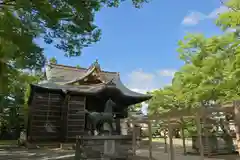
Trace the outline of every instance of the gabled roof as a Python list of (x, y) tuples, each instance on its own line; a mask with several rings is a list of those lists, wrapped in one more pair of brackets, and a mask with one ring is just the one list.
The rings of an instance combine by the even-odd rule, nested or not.
[(101, 75), (101, 70), (100, 66), (97, 61), (91, 65), (84, 74), (80, 76), (75, 79), (72, 80), (65, 83), (65, 85), (69, 84), (73, 84), (77, 82), (79, 82), (80, 85), (81, 83), (82, 82), (88, 81), (88, 78), (92, 76), (95, 79), (100, 81), (100, 83), (106, 83), (108, 81), (104, 75), (102, 73)]
[[(151, 98), (151, 97), (152, 96), (139, 93), (132, 91), (125, 86), (121, 81), (120, 78), (120, 74), (117, 72), (112, 72), (102, 71), (97, 61), (96, 60), (88, 69), (84, 68), (80, 68), (69, 66), (64, 65), (54, 64), (51, 63), (46, 66), (46, 75), (47, 81), (45, 81), (33, 86), (51, 89), (57, 89), (65, 91), (70, 91), (89, 94), (93, 94), (99, 92), (100, 92), (107, 87), (110, 87), (118, 89), (123, 95), (131, 98), (138, 99), (140, 99), (135, 102), (139, 102), (147, 100)], [(81, 85), (81, 83), (78, 84), (80, 85), (72, 85), (73, 83), (80, 82), (87, 80), (90, 76), (94, 76), (95, 78), (99, 80), (99, 83), (88, 84), (86, 85)]]
[(88, 68), (80, 68), (69, 66), (57, 64), (53, 64), (51, 63), (46, 65), (46, 76), (48, 81), (50, 81), (54, 82), (58, 84), (70, 84), (74, 82), (82, 79), (85, 78), (91, 74), (95, 71), (100, 77), (99, 77), (102, 81), (106, 81), (107, 82), (112, 80), (113, 79), (119, 78), (119, 74), (118, 72), (114, 72), (102, 71), (97, 61), (96, 61)]

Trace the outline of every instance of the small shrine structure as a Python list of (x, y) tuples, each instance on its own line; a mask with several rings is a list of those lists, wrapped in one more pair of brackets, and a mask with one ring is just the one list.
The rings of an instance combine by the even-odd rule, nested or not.
[(31, 84), (31, 90), (29, 100), (28, 122), (27, 133), (27, 138), (29, 142), (76, 142), (76, 136), (85, 135), (87, 131), (87, 119), (85, 110), (96, 112), (103, 112), (106, 101), (110, 98), (116, 105), (113, 110), (116, 130), (120, 135), (120, 120), (128, 117), (127, 110), (128, 106), (148, 100), (152, 97), (151, 96), (135, 92), (128, 89), (121, 81), (119, 72), (112, 72), (102, 71), (98, 61), (96, 61), (88, 68), (82, 68), (49, 63), (46, 67), (46, 79), (40, 83), (36, 84)]

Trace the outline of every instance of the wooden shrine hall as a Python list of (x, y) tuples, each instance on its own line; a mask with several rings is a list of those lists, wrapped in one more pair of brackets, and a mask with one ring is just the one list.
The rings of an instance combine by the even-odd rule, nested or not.
[[(36, 84), (31, 84), (31, 90), (29, 98), (28, 120), (27, 135), (28, 142), (40, 142), (44, 141), (53, 142), (75, 142), (77, 136), (86, 134), (86, 121), (85, 110), (97, 112), (103, 112), (106, 101), (110, 98), (113, 100), (116, 105), (113, 112), (116, 113), (115, 119), (116, 123), (116, 130), (120, 133), (119, 129), (120, 125), (120, 119), (128, 117), (127, 110), (128, 106), (148, 100), (152, 97), (152, 96), (134, 92), (130, 90), (121, 82), (119, 73), (113, 72), (102, 71), (97, 61), (96, 60), (88, 69), (49, 63), (46, 67), (46, 79), (40, 83)], [(46, 125), (51, 125), (50, 129), (47, 129)]]

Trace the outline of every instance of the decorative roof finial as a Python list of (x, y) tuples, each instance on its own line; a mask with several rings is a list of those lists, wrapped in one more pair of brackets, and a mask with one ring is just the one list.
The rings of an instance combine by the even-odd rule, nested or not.
[(94, 66), (98, 68), (99, 70), (100, 68), (100, 64), (98, 63), (98, 59), (96, 59), (94, 63)]

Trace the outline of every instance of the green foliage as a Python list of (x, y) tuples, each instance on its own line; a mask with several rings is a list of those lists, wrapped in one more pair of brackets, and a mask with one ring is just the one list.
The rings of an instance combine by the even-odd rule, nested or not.
[(42, 77), (42, 75), (38, 73), (33, 74), (28, 72), (15, 72), (14, 76), (16, 77), (13, 77), (18, 79), (12, 82), (12, 84), (8, 86), (8, 92), (4, 95), (1, 97), (5, 100), (0, 104), (1, 108), (1, 113), (4, 113), (0, 116), (1, 118), (1, 124), (5, 126), (10, 128), (13, 127), (19, 127), (20, 124), (23, 125), (23, 121), (27, 122), (27, 115), (26, 117), (28, 110), (28, 105), (27, 103), (30, 92), (30, 87), (28, 87), (30, 83), (34, 83), (39, 81)]
[(135, 112), (140, 111), (142, 107), (141, 103), (139, 103), (134, 105), (133, 105), (128, 108), (129, 111), (131, 112)]
[[(94, 23), (94, 19), (96, 12), (100, 10), (103, 7), (118, 7), (122, 0), (90, 0), (92, 1), (85, 0), (81, 1), (75, 0), (68, 1), (64, 0), (44, 0), (38, 1), (22, 0), (14, 1), (4, 0), (0, 2), (0, 18), (1, 22), (0, 27), (0, 84), (6, 83), (10, 84), (12, 83), (8, 78), (13, 71), (11, 69), (23, 69), (38, 70), (43, 67), (45, 60), (43, 53), (43, 49), (33, 41), (38, 38), (44, 39), (45, 43), (54, 45), (57, 48), (64, 51), (66, 57), (78, 56), (81, 54), (82, 48), (86, 47), (96, 42), (100, 39), (101, 31)], [(148, 0), (132, 0), (133, 4), (138, 8)], [(7, 85), (0, 86), (0, 92), (7, 92)]]
[(77, 65), (76, 68), (80, 69), (81, 68), (80, 65)]
[[(171, 86), (153, 92), (154, 98), (150, 99), (149, 106), (150, 114), (168, 112), (177, 108), (180, 109), (188, 108), (198, 106), (202, 106), (204, 107), (212, 105), (214, 103), (220, 103), (240, 98), (240, 44), (239, 34), (240, 16), (240, 0), (231, 0), (226, 3), (230, 11), (220, 14), (216, 22), (224, 31), (226, 30), (235, 28), (236, 30), (232, 32), (226, 32), (222, 35), (207, 37), (201, 34), (189, 34), (185, 36), (183, 40), (179, 41), (178, 46), (179, 58), (185, 63), (175, 75), (174, 75)], [(188, 126), (188, 130), (193, 130), (190, 124), (185, 124)]]
[[(0, 123), (10, 126), (19, 122), (19, 113), (27, 113), (27, 103), (30, 92), (29, 84), (37, 82), (43, 77), (40, 71), (45, 63), (46, 59), (43, 53), (43, 49), (39, 45), (35, 43), (35, 39), (43, 39), (46, 44), (53, 45), (57, 48), (65, 52), (66, 57), (80, 56), (83, 48), (95, 43), (100, 39), (101, 31), (94, 23), (95, 14), (103, 7), (118, 7), (123, 0), (69, 0), (71, 1), (63, 0), (17, 0), (19, 1), (2, 0), (0, 3), (0, 84)], [(148, 0), (132, 0), (133, 5), (138, 8)], [(57, 63), (56, 59), (52, 58), (50, 61), (53, 63)], [(10, 115), (7, 119), (6, 115)]]
[(230, 0), (225, 3), (225, 4), (229, 9), (229, 11), (224, 13), (220, 14), (218, 19), (217, 20), (217, 25), (221, 27), (224, 30), (231, 28), (238, 28), (240, 23), (240, 1), (238, 0)]
[(49, 62), (53, 64), (57, 64), (57, 59), (54, 57), (53, 57), (49, 59)]
[(28, 111), (29, 107), (28, 109), (29, 105), (28, 107), (29, 104), (28, 104), (30, 96), (31, 91), (31, 87), (30, 84), (38, 83), (40, 81), (44, 79), (43, 73), (42, 72), (38, 72), (33, 75), (24, 75), (26, 76), (25, 79), (26, 80), (25, 83), (22, 94), (20, 95), (24, 97), (24, 102), (23, 106), (20, 111), (21, 114), (24, 118), (24, 127), (27, 128), (28, 121), (28, 117), (29, 109)]

